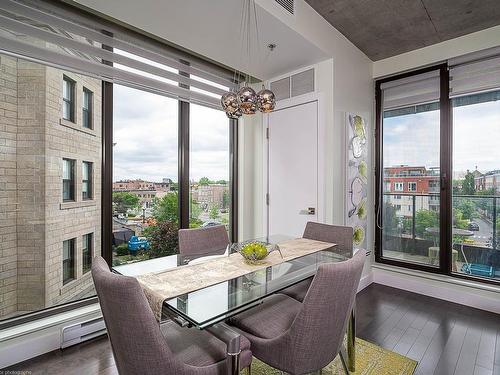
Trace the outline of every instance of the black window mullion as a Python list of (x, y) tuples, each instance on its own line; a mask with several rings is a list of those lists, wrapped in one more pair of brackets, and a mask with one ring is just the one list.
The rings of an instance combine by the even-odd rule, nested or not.
[(183, 101), (179, 101), (179, 111), (178, 115), (179, 121), (179, 133), (178, 140), (179, 144), (178, 171), (179, 186), (178, 190), (179, 210), (178, 214), (179, 222), (179, 228), (189, 228), (189, 210), (190, 190), (189, 175), (190, 153), (189, 123), (190, 107), (188, 102)]
[(440, 159), (441, 189), (440, 200), (440, 270), (444, 273), (451, 273), (452, 266), (451, 261), (452, 235), (452, 216), (453, 214), (452, 205), (452, 121), (451, 102), (449, 98), (449, 71), (447, 65), (441, 65), (440, 70), (440, 136), (441, 140)]
[[(178, 148), (179, 152), (178, 159), (179, 167), (178, 177), (179, 181), (178, 200), (178, 214), (179, 228), (185, 229), (189, 228), (190, 214), (190, 130), (190, 102), (179, 100), (178, 109), (178, 122), (179, 126), (178, 133)], [(179, 74), (188, 78), (190, 73), (179, 71)], [(189, 89), (189, 86), (181, 83), (178, 85), (183, 88)], [(189, 62), (180, 60), (180, 62), (189, 66)]]
[(233, 243), (238, 241), (238, 170), (238, 119), (229, 119), (230, 135), (230, 177), (229, 181), (230, 187), (230, 239)]

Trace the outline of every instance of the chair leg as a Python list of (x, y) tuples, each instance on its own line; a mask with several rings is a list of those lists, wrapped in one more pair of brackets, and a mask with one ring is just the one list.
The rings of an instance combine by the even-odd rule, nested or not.
[(339, 353), (340, 359), (346, 375), (349, 375), (350, 373), (348, 369), (347, 363), (344, 357), (342, 350)]

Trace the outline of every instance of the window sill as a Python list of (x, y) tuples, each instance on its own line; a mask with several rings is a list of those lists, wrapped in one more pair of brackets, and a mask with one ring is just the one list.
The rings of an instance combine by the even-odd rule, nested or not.
[(64, 285), (64, 282), (62, 286), (59, 290), (59, 295), (61, 295), (73, 286), (77, 280), (76, 276), (75, 278), (74, 278), (66, 283)]
[(463, 278), (458, 278), (447, 275), (436, 274), (428, 272), (423, 271), (415, 270), (389, 265), (377, 262), (372, 265), (372, 269), (380, 269), (378, 270), (393, 272), (405, 275), (417, 277), (424, 279), (427, 279), (445, 283), (446, 284), (450, 284), (457, 285), (462, 287), (466, 287), (500, 294), (500, 286), (484, 283), (478, 282), (480, 281), (461, 279)]
[(95, 130), (87, 128), (80, 126), (75, 123), (70, 121), (63, 118), (61, 118), (60, 121), (60, 125), (70, 128), (74, 130), (88, 134), (95, 137), (97, 135), (96, 134)]
[(70, 202), (66, 202), (60, 203), (60, 209), (62, 210), (80, 208), (87, 207), (96, 206), (96, 201), (94, 200), (86, 200), (84, 201)]

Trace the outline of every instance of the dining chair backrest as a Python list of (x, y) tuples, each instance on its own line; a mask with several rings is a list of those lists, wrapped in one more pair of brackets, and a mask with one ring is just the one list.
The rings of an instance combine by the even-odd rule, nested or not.
[(112, 273), (104, 259), (99, 256), (93, 259), (92, 275), (106, 325), (117, 367), (120, 374), (134, 375), (145, 374), (181, 374), (183, 370), (181, 365), (174, 357), (169, 348), (137, 279)]
[(320, 265), (304, 300), (300, 311), (286, 334), (288, 343), (292, 343), (290, 350), (290, 361), (293, 361), (294, 373), (305, 373), (314, 371), (325, 366), (333, 360), (339, 352), (345, 335), (348, 320), (354, 301), (366, 256), (364, 250), (360, 250), (351, 259), (341, 262)]
[(202, 228), (186, 229), (179, 229), (179, 251), (181, 255), (214, 255), (223, 254), (230, 243), (226, 229), (224, 225), (219, 225)]
[(351, 258), (353, 252), (353, 227), (332, 225), (314, 222), (307, 222), (303, 235), (304, 238), (320, 241), (336, 243), (335, 252)]

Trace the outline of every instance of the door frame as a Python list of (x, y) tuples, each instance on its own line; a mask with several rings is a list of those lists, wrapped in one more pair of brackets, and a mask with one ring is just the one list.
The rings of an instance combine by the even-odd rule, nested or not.
[[(299, 96), (279, 101), (276, 105), (275, 111), (279, 111), (313, 102), (317, 102), (317, 206), (316, 210), (317, 214), (318, 222), (324, 223), (326, 219), (326, 203), (325, 196), (326, 192), (325, 177), (325, 169), (326, 133), (325, 124), (324, 97), (322, 93), (313, 92)], [(262, 165), (262, 190), (263, 194), (262, 205), (262, 218), (263, 228), (265, 236), (269, 236), (269, 206), (267, 202), (267, 197), (269, 193), (269, 140), (267, 137), (267, 130), (269, 127), (269, 114), (263, 114), (262, 148), (263, 152)]]

